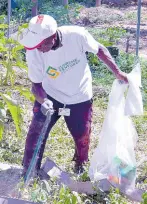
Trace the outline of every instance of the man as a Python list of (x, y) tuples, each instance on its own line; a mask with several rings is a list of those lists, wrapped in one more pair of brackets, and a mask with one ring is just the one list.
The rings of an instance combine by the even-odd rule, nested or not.
[(92, 113), (92, 81), (91, 74), (86, 57), (85, 52), (90, 52), (97, 54), (98, 58), (104, 62), (118, 79), (123, 81), (128, 82), (126, 74), (120, 71), (106, 48), (95, 40), (83, 27), (73, 26), (63, 26), (58, 28), (55, 20), (51, 16), (45, 15), (39, 15), (34, 17), (30, 20), (28, 29), (26, 29), (19, 35), (17, 39), (26, 49), (26, 59), (28, 66), (28, 75), (32, 83), (32, 91), (36, 99), (33, 109), (34, 115), (27, 136), (23, 162), (24, 172), (26, 172), (30, 164), (37, 141), (46, 118), (46, 114), (48, 110), (52, 113), (51, 119), (37, 160), (36, 171), (39, 171), (47, 138), (50, 131), (61, 115), (64, 115), (65, 121), (70, 132), (73, 137), (75, 144), (75, 153), (74, 157), (75, 165), (75, 169), (78, 173), (82, 168), (83, 164), (88, 160), (88, 154), (90, 138)]

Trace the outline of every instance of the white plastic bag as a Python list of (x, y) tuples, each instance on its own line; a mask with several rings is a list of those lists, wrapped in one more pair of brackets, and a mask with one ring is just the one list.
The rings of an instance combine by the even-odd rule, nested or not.
[(128, 74), (128, 76), (129, 84), (130, 84), (126, 99), (125, 108), (125, 115), (133, 116), (136, 115), (142, 115), (143, 113), (143, 107), (142, 96), (140, 91), (140, 87), (142, 87), (141, 82), (141, 72), (140, 63), (137, 63), (131, 73)]
[[(99, 145), (95, 150), (90, 162), (89, 175), (92, 181), (96, 181), (104, 179), (108, 179), (114, 186), (119, 187), (128, 188), (128, 186), (135, 187), (136, 171), (136, 164), (134, 148), (136, 144), (137, 140), (137, 133), (131, 119), (130, 119), (128, 115), (134, 115), (137, 111), (140, 115), (143, 109), (140, 104), (139, 111), (137, 109), (137, 107), (133, 109), (132, 108), (131, 102), (128, 108), (126, 105), (126, 100), (123, 94), (127, 91), (128, 85), (124, 84), (120, 84), (119, 80), (115, 80), (113, 84), (111, 92), (109, 96), (109, 102), (105, 118), (102, 129), (100, 135)], [(129, 89), (132, 88), (131, 90), (128, 90), (127, 103), (132, 100), (132, 96), (137, 94), (131, 91), (134, 83), (131, 74), (130, 74), (129, 78), (132, 84), (129, 85)], [(139, 93), (139, 85), (135, 86)], [(143, 98), (139, 98), (134, 102), (139, 101)], [(126, 107), (127, 107), (127, 115), (125, 115)], [(141, 95), (137, 93), (138, 97)]]

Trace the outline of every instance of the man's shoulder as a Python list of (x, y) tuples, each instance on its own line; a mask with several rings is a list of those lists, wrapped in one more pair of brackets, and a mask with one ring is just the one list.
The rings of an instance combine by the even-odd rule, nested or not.
[(61, 32), (63, 35), (80, 35), (84, 33), (85, 29), (84, 27), (74, 25), (71, 25), (67, 26), (62, 26), (58, 28)]

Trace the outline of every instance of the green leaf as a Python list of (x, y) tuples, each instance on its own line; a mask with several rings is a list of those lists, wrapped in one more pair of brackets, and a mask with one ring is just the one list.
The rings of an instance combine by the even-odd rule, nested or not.
[(0, 140), (2, 140), (3, 133), (4, 129), (4, 122), (3, 124), (0, 120)]
[(142, 204), (146, 204), (147, 202), (147, 193), (144, 193), (142, 196), (143, 200)]
[(1, 39), (5, 37), (5, 32), (4, 31), (0, 31), (0, 37)]
[(8, 25), (6, 24), (0, 24), (0, 29), (4, 29), (8, 28)]
[(63, 7), (67, 10), (69, 8), (68, 4)]
[(0, 122), (4, 122), (6, 117), (6, 113), (5, 109), (1, 108), (0, 109)]
[(0, 42), (0, 52), (3, 53), (1, 52), (5, 52), (9, 49), (5, 48)]
[(19, 30), (26, 28), (28, 28), (29, 24), (27, 23), (22, 24), (24, 25), (19, 26)]
[(77, 198), (74, 194), (72, 197), (72, 204), (77, 204)]
[(22, 68), (27, 71), (27, 67), (25, 62), (21, 61), (23, 62), (18, 61), (15, 63), (15, 67), (16, 66), (20, 68)]
[(24, 30), (27, 28), (28, 28), (28, 23), (26, 23), (24, 24), (20, 26), (19, 25), (18, 31), (18, 35), (20, 35), (23, 31)]
[(59, 195), (60, 200), (64, 199), (65, 189), (64, 185), (60, 190)]
[(51, 188), (49, 184), (46, 180), (43, 180), (44, 183), (46, 187), (47, 192), (50, 193), (51, 189)]
[(20, 87), (15, 88), (20, 92), (20, 95), (24, 96), (24, 97), (32, 102), (34, 102), (35, 99), (33, 94), (32, 94), (28, 88)]
[(4, 15), (0, 15), (0, 24), (2, 21), (3, 23), (6, 16)]
[(14, 122), (18, 136), (22, 135), (21, 134), (21, 124), (22, 120), (21, 113), (21, 109), (17, 103), (17, 101), (13, 100), (9, 95), (0, 93), (0, 95), (1, 95), (3, 99), (6, 103), (11, 114), (14, 121)]
[(16, 53), (16, 52), (21, 50), (24, 49), (24, 46), (23, 46), (19, 44), (20, 45), (16, 45), (16, 46), (12, 48), (12, 53)]
[(0, 140), (2, 140), (3, 133), (4, 129), (4, 124), (6, 116), (6, 112), (2, 103), (0, 103)]

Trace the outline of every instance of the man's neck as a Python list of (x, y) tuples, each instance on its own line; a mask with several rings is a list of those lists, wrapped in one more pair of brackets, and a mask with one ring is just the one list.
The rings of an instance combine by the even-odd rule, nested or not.
[(58, 29), (56, 33), (57, 38), (55, 43), (53, 47), (52, 46), (52, 50), (56, 50), (61, 47), (62, 47), (62, 34)]

